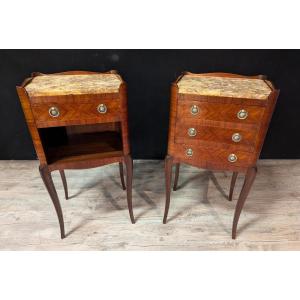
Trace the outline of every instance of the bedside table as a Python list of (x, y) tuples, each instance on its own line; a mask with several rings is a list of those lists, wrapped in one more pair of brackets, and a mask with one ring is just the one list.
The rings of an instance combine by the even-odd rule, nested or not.
[(172, 84), (171, 91), (170, 121), (168, 143), (168, 152), (165, 162), (166, 192), (166, 202), (163, 223), (167, 221), (170, 200), (172, 173), (172, 165), (176, 166), (174, 185), (176, 191), (178, 182), (180, 163), (184, 163), (201, 168), (233, 172), (230, 189), (229, 200), (231, 200), (238, 173), (245, 173), (245, 180), (236, 206), (232, 229), (232, 238), (235, 239), (238, 221), (244, 204), (257, 172), (256, 163), (259, 157), (279, 92), (263, 75), (251, 77), (224, 73), (195, 74), (187, 72), (182, 75)]
[[(58, 196), (51, 175), (52, 171), (59, 170), (64, 187), (66, 200), (68, 197), (67, 183), (64, 171), (66, 169), (77, 169), (92, 168), (113, 163), (118, 163), (123, 190), (127, 189), (127, 201), (131, 222), (135, 223), (132, 208), (132, 160), (130, 153), (128, 134), (127, 100), (126, 85), (120, 76), (114, 71), (102, 73), (75, 71), (61, 73), (49, 74), (33, 73), (31, 78), (26, 79), (21, 86), (17, 86), (17, 90), (33, 142), (40, 164), (39, 170), (44, 183), (54, 205), (60, 225), (61, 238), (65, 238), (63, 215)], [(126, 189), (123, 172), (123, 162), (126, 166)]]

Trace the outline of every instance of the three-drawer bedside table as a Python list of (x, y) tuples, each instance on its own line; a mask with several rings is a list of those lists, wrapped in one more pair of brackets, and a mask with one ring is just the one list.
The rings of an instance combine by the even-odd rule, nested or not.
[(187, 72), (182, 75), (172, 84), (171, 92), (170, 118), (168, 144), (168, 153), (165, 160), (166, 192), (166, 202), (163, 223), (167, 221), (170, 200), (172, 173), (172, 166), (175, 165), (175, 177), (173, 190), (177, 190), (180, 163), (185, 163), (194, 166), (207, 169), (233, 172), (228, 200), (231, 200), (238, 173), (245, 173), (245, 180), (236, 205), (232, 229), (232, 238), (235, 239), (239, 217), (257, 172), (256, 163), (259, 157), (279, 92), (274, 87), (272, 83), (266, 80), (265, 76), (260, 75), (251, 77), (225, 73), (194, 74)]
[[(126, 84), (116, 71), (102, 73), (79, 71), (66, 72), (51, 74), (33, 73), (31, 77), (25, 80), (22, 85), (17, 87), (17, 90), (33, 142), (40, 164), (39, 170), (44, 183), (54, 205), (60, 225), (61, 238), (65, 238), (65, 233), (63, 215), (59, 200), (51, 175), (52, 171), (59, 170), (67, 199), (68, 195), (67, 183), (64, 171), (66, 169), (79, 169), (99, 167), (106, 164), (119, 163), (119, 168), (122, 187), (127, 190), (127, 201), (131, 222), (135, 223), (132, 208), (132, 162), (128, 137), (128, 125)], [(124, 180), (123, 162), (126, 167), (126, 188)]]

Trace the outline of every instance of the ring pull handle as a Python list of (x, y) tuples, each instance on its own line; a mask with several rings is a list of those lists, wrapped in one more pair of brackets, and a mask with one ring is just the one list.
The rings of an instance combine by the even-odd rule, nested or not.
[(186, 151), (186, 155), (190, 157), (193, 155), (193, 150), (190, 148), (189, 147)]
[(241, 141), (242, 139), (242, 138), (241, 134), (237, 133), (234, 133), (232, 136), (232, 141), (237, 143)]
[(53, 106), (54, 107), (50, 107), (49, 111), (49, 115), (52, 117), (58, 117), (60, 113), (58, 108)]
[(192, 115), (197, 115), (199, 112), (199, 107), (196, 105), (192, 105), (190, 111)]
[(98, 112), (102, 114), (105, 114), (107, 112), (107, 108), (105, 104), (99, 104), (97, 108)]
[(230, 154), (228, 157), (228, 161), (232, 163), (237, 161), (237, 156), (234, 154)]
[(237, 114), (237, 117), (242, 120), (246, 119), (248, 116), (248, 112), (245, 110), (244, 109), (240, 110)]
[(197, 132), (195, 128), (189, 128), (188, 131), (188, 135), (191, 137), (193, 137), (197, 135)]

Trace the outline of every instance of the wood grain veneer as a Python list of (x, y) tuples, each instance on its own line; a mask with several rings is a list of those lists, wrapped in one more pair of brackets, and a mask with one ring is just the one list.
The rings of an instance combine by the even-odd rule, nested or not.
[[(177, 116), (177, 120), (187, 119), (191, 122), (197, 122), (203, 120), (213, 121), (228, 122), (243, 124), (253, 124), (257, 126), (261, 120), (264, 112), (264, 107), (248, 106), (244, 100), (244, 104), (225, 104), (205, 102), (190, 101), (179, 101), (178, 106)], [(237, 114), (240, 110), (244, 109), (247, 108), (248, 115), (247, 119), (243, 120), (238, 119)], [(192, 115), (190, 111), (193, 104), (199, 106), (199, 113), (196, 115)]]
[[(25, 80), (21, 86), (17, 86), (17, 90), (37, 155), (40, 161), (40, 173), (54, 205), (59, 221), (62, 239), (65, 235), (63, 216), (59, 201), (51, 175), (52, 171), (59, 170), (64, 185), (66, 198), (68, 198), (67, 184), (64, 169), (75, 169), (92, 168), (112, 163), (119, 163), (122, 187), (125, 188), (124, 181), (123, 162), (126, 166), (126, 177), (127, 201), (131, 223), (135, 222), (132, 210), (132, 163), (128, 133), (127, 99), (126, 90), (126, 84), (115, 70), (103, 73), (83, 71), (69, 71), (53, 74), (32, 73), (31, 77)], [(56, 116), (50, 114), (49, 110), (54, 107), (59, 112)], [(100, 104), (105, 107), (104, 112), (99, 112), (98, 108)]]
[[(98, 123), (115, 122), (121, 121), (120, 106), (120, 99), (115, 99), (109, 100), (95, 99), (88, 101), (75, 101), (71, 103), (64, 101), (56, 101), (54, 98), (50, 103), (31, 104), (32, 111), (37, 127), (63, 126), (68, 125), (94, 124)], [(52, 107), (56, 107), (59, 111), (59, 116), (54, 118), (49, 115), (49, 109)], [(107, 108), (107, 112), (104, 114), (100, 114), (97, 110), (98, 104), (104, 104)]]
[[(226, 148), (230, 145), (234, 147), (234, 150), (242, 150), (248, 152), (255, 152), (255, 139), (257, 132), (256, 130), (250, 129), (247, 130), (238, 128), (223, 128), (211, 126), (200, 125), (196, 124), (192, 126), (186, 122), (182, 122), (178, 121), (176, 124), (175, 143), (178, 144), (204, 145), (214, 147), (218, 147), (221, 142), (222, 147)], [(241, 142), (234, 142), (232, 137), (235, 133), (239, 133), (241, 137)], [(190, 128), (194, 128), (196, 131), (196, 136), (189, 136), (188, 131)]]
[[(185, 72), (172, 84), (171, 89), (170, 115), (168, 145), (168, 152), (165, 162), (166, 190), (166, 202), (164, 218), (166, 224), (170, 200), (170, 193), (172, 172), (172, 165), (176, 164), (176, 170), (174, 187), (176, 191), (179, 174), (180, 163), (185, 163), (198, 167), (212, 170), (233, 171), (233, 176), (230, 192), (232, 198), (235, 181), (238, 173), (245, 173), (245, 183), (240, 195), (236, 208), (232, 231), (232, 238), (236, 237), (237, 224), (244, 203), (256, 175), (256, 162), (259, 157), (279, 92), (270, 81), (267, 81), (265, 76), (261, 75), (255, 76), (248, 76), (226, 73), (216, 73), (196, 74)], [(232, 141), (233, 133), (239, 133), (242, 138), (239, 142)], [(192, 137), (188, 135), (188, 128), (195, 128), (198, 134)], [(242, 110), (246, 111), (247, 115), (245, 119), (238, 118), (238, 113)], [(199, 111), (195, 114), (191, 113), (192, 106), (196, 106)], [(229, 161), (230, 156), (234, 161)]]

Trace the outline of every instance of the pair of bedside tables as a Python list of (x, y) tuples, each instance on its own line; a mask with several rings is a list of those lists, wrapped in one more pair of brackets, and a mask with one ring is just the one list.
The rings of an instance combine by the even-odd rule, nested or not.
[[(131, 222), (135, 223), (132, 208), (132, 176), (133, 168), (128, 135), (128, 122), (126, 84), (116, 71), (101, 73), (78, 71), (49, 74), (33, 73), (17, 90), (40, 164), (39, 171), (54, 205), (60, 224), (61, 238), (65, 237), (63, 216), (60, 204), (51, 175), (52, 171), (59, 170), (65, 191), (65, 197), (68, 198), (67, 183), (64, 170), (90, 168), (118, 162), (119, 166), (122, 188), (127, 191), (127, 202)], [(249, 77), (225, 73), (194, 74), (186, 72), (172, 84), (170, 118), (168, 145), (168, 152), (165, 162), (166, 190), (166, 202), (163, 223), (166, 223), (170, 202), (172, 166), (176, 166), (174, 185), (176, 191), (178, 182), (180, 162), (206, 169), (233, 171), (229, 199), (231, 200), (236, 179), (239, 173), (245, 173), (245, 181), (236, 206), (232, 230), (232, 238), (236, 238), (237, 225), (241, 211), (257, 172), (256, 165), (279, 92), (273, 85), (262, 76)], [(125, 187), (123, 163), (126, 167), (126, 187)]]

